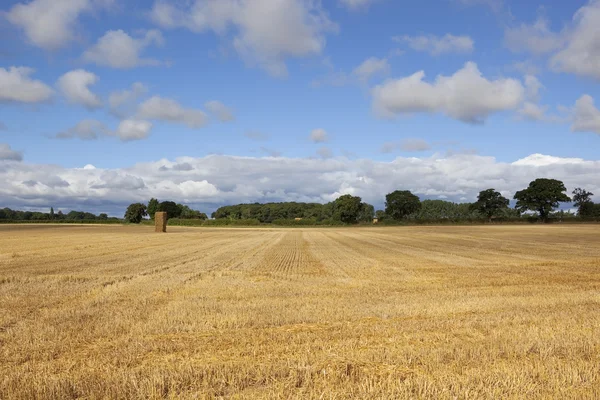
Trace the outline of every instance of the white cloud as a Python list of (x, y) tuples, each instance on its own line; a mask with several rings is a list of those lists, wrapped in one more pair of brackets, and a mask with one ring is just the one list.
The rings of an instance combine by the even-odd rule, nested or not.
[(66, 98), (70, 103), (82, 105), (89, 109), (98, 108), (102, 106), (102, 102), (98, 96), (91, 92), (88, 86), (96, 84), (100, 79), (93, 73), (80, 69), (79, 69), (68, 72), (60, 77), (56, 84)]
[(123, 141), (128, 141), (139, 140), (144, 139), (148, 137), (152, 128), (152, 123), (143, 120), (131, 119), (128, 119), (121, 121), (117, 129), (113, 134), (120, 138)]
[(451, 76), (438, 76), (433, 83), (424, 82), (425, 73), (420, 71), (408, 77), (388, 81), (376, 87), (372, 90), (374, 110), (381, 116), (392, 117), (399, 114), (408, 114), (420, 112), (435, 113), (439, 112), (467, 123), (483, 123), (491, 113), (517, 109), (524, 100), (525, 89), (519, 80), (504, 78), (489, 80), (483, 77), (476, 64), (468, 61), (463, 68)]
[(55, 137), (59, 139), (63, 139), (78, 138), (84, 140), (94, 140), (103, 135), (110, 134), (109, 130), (106, 127), (102, 122), (95, 120), (90, 119), (86, 119), (81, 121), (71, 128), (70, 128), (65, 131), (58, 133)]
[(34, 80), (29, 77), (35, 70), (27, 67), (11, 67), (7, 69), (0, 68), (0, 102), (16, 102), (33, 103), (46, 101), (51, 98), (53, 91), (49, 86), (38, 80)]
[(222, 122), (227, 122), (235, 120), (235, 117), (232, 110), (219, 101), (214, 100), (206, 103), (205, 104), (206, 109), (218, 119)]
[[(341, 157), (325, 159), (313, 158), (209, 156), (200, 158), (183, 157), (172, 160), (159, 160), (119, 169), (64, 168), (56, 165), (0, 162), (0, 203), (12, 208), (44, 206), (93, 210), (108, 207), (121, 216), (128, 204), (154, 197), (192, 204), (203, 204), (211, 208), (227, 203), (283, 201), (326, 202), (346, 193), (352, 193), (375, 205), (382, 205), (386, 194), (398, 188), (406, 188), (422, 198), (446, 198), (451, 201), (474, 201), (479, 191), (491, 187), (509, 196), (526, 187), (535, 178), (548, 177), (562, 180), (570, 191), (575, 187), (583, 187), (595, 193), (600, 193), (600, 161), (575, 158), (563, 158), (534, 154), (512, 163), (500, 162), (494, 158), (472, 154), (457, 154), (446, 156), (436, 154), (430, 157), (399, 157), (388, 163), (363, 159), (351, 160)], [(47, 182), (55, 186), (38, 185), (28, 186), (22, 182)], [(189, 167), (181, 169), (174, 166), (185, 164)]]
[(585, 95), (578, 99), (573, 110), (573, 120), (571, 128), (572, 132), (592, 132), (600, 135), (600, 111), (595, 105), (594, 100), (590, 95)]
[(328, 135), (327, 131), (321, 128), (317, 128), (319, 129), (314, 129), (311, 133), (309, 137), (312, 142), (317, 143), (322, 143), (328, 141)]
[(505, 29), (504, 44), (512, 51), (517, 53), (524, 52), (530, 52), (537, 55), (549, 53), (556, 50), (562, 46), (564, 39), (558, 34), (551, 31), (549, 27), (549, 21), (544, 18), (539, 18), (533, 25), (523, 24), (519, 26)]
[(111, 3), (105, 0), (34, 0), (27, 3), (19, 3), (13, 6), (6, 14), (7, 20), (13, 24), (22, 28), (29, 42), (38, 47), (48, 50), (56, 50), (77, 39), (78, 37), (75, 31), (77, 26), (77, 20), (82, 13), (91, 11), (96, 7)]
[(380, 59), (375, 57), (371, 57), (362, 62), (359, 66), (354, 69), (353, 74), (359, 78), (360, 80), (365, 82), (375, 75), (380, 74), (384, 75), (389, 73), (390, 69), (389, 63), (387, 59)]
[(22, 161), (23, 157), (22, 153), (17, 151), (12, 150), (11, 146), (7, 144), (0, 143), (0, 161)]
[(161, 62), (155, 59), (147, 58), (140, 58), (141, 54), (146, 47), (154, 44), (160, 46), (164, 44), (164, 39), (160, 31), (156, 30), (146, 31), (142, 38), (134, 38), (130, 36), (122, 30), (112, 30), (106, 32), (93, 47), (84, 52), (82, 57), (85, 62), (94, 63), (98, 65), (121, 69), (128, 69), (140, 66), (145, 66), (160, 65)]
[(518, 112), (519, 117), (526, 120), (535, 121), (542, 121), (546, 119), (546, 115), (545, 115), (548, 110), (548, 106), (541, 106), (538, 104), (530, 102), (525, 102), (522, 107)]
[(457, 36), (450, 34), (446, 34), (445, 36), (439, 37), (434, 35), (420, 36), (406, 36), (394, 37), (394, 41), (406, 43), (414, 50), (428, 53), (435, 56), (447, 53), (471, 53), (474, 49), (474, 41), (468, 36)]
[(153, 96), (140, 105), (137, 114), (140, 119), (160, 120), (185, 124), (191, 128), (199, 128), (205, 125), (207, 121), (207, 116), (203, 111), (184, 107), (174, 100), (157, 96)]
[(109, 96), (108, 101), (111, 113), (120, 118), (133, 114), (136, 101), (148, 92), (148, 88), (143, 84), (139, 82), (134, 82), (130, 89), (112, 92)]
[[(152, 19), (159, 25), (165, 28), (183, 27), (197, 33), (212, 31), (224, 37), (230, 38), (233, 46), (247, 63), (261, 67), (274, 76), (287, 76), (287, 67), (285, 61), (288, 57), (303, 57), (320, 54), (325, 46), (325, 33), (338, 30), (318, 1), (290, 0), (264, 0), (259, 2), (250, 0), (226, 0), (214, 1), (194, 0), (186, 7), (179, 8), (171, 3), (163, 0), (156, 0), (151, 13)], [(229, 32), (234, 32), (232, 38)]]
[(525, 82), (526, 98), (531, 101), (539, 101), (539, 91), (545, 87), (541, 83), (536, 76), (532, 75), (526, 75), (524, 80)]
[(591, 0), (589, 4), (579, 9), (573, 17), (573, 26), (564, 35), (566, 38), (566, 46), (551, 57), (550, 64), (555, 71), (572, 73), (578, 75), (600, 79), (600, 46), (597, 45), (600, 41), (600, 1), (596, 0)]

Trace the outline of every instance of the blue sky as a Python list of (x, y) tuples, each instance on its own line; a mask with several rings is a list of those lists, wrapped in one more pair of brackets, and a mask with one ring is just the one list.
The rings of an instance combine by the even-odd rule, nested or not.
[(7, 184), (0, 188), (0, 202), (19, 208), (87, 208), (119, 215), (128, 202), (155, 197), (185, 202), (209, 210), (219, 205), (247, 201), (328, 201), (340, 194), (353, 193), (381, 207), (386, 193), (397, 188), (413, 190), (423, 198), (445, 198), (455, 201), (472, 201), (479, 190), (494, 186), (510, 197), (535, 177), (548, 176), (562, 178), (570, 189), (580, 185), (600, 194), (600, 112), (595, 104), (600, 69), (600, 7), (600, 1), (425, 0), (411, 4), (388, 0), (194, 0), (186, 1), (37, 0), (2, 2), (0, 20), (0, 172)]

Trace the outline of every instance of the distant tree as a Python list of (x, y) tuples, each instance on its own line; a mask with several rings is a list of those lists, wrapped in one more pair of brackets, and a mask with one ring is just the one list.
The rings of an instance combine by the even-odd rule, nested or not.
[(56, 215), (56, 219), (61, 220), (65, 219), (65, 215), (64, 214), (60, 209)]
[(382, 210), (377, 210), (375, 213), (375, 218), (376, 218), (381, 221), (385, 219), (385, 212)]
[(147, 212), (151, 219), (154, 219), (154, 215), (158, 210), (160, 204), (158, 200), (154, 198), (151, 198), (147, 206)]
[(179, 218), (181, 214), (181, 209), (175, 202), (169, 201), (164, 201), (159, 204), (158, 209), (157, 211), (166, 212), (167, 214), (167, 219), (175, 218)]
[(50, 220), (54, 220), (54, 218), (55, 216), (53, 207), (51, 207), (49, 217)]
[(147, 208), (145, 204), (141, 203), (134, 203), (129, 205), (125, 213), (124, 218), (127, 222), (134, 223), (140, 223), (144, 216), (147, 216)]
[(361, 198), (347, 194), (340, 197), (334, 201), (334, 218), (344, 223), (357, 223), (360, 216), (362, 205)]
[(362, 222), (372, 222), (375, 212), (374, 206), (370, 204), (366, 203), (361, 203), (361, 209), (359, 215), (358, 220)]
[(510, 201), (504, 197), (498, 192), (493, 189), (486, 189), (488, 190), (481, 191), (478, 196), (478, 202), (471, 204), (471, 209), (477, 211), (488, 218), (491, 222), (492, 217), (498, 216), (501, 210), (508, 207)]
[(106, 213), (103, 213), (99, 214), (99, 215), (97, 219), (102, 220), (106, 220), (108, 219), (108, 215)]
[(517, 192), (514, 197), (517, 201), (516, 207), (520, 212), (529, 211), (533, 211), (538, 212), (539, 216), (543, 221), (547, 221), (550, 214), (553, 209), (559, 206), (559, 202), (568, 202), (572, 200), (564, 193), (566, 189), (562, 181), (551, 179), (540, 178), (535, 180), (530, 183), (528, 188)]
[(574, 205), (578, 210), (578, 214), (582, 217), (582, 206), (585, 215), (586, 211), (591, 208), (585, 204), (593, 203), (591, 199), (594, 194), (585, 190), (581, 188), (577, 188), (572, 191)]
[(179, 218), (184, 219), (199, 219), (204, 220), (208, 219), (206, 214), (196, 210), (191, 209), (188, 205), (177, 204), (180, 210), (180, 214)]
[(386, 195), (385, 214), (392, 219), (396, 220), (400, 220), (411, 214), (415, 213), (421, 209), (421, 203), (419, 197), (413, 194), (409, 191), (403, 191), (397, 190)]

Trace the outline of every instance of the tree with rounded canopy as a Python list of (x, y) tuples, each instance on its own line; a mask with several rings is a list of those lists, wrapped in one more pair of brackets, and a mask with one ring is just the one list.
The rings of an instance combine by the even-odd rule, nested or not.
[(472, 210), (475, 210), (487, 217), (490, 222), (493, 217), (498, 215), (499, 211), (508, 207), (510, 201), (504, 197), (498, 192), (493, 189), (487, 189), (479, 193), (477, 202), (473, 203), (471, 206)]
[(342, 222), (350, 224), (351, 223), (357, 223), (361, 213), (363, 207), (362, 204), (362, 200), (360, 197), (354, 196), (348, 194), (340, 197), (334, 201), (334, 217)]
[(167, 219), (174, 218), (178, 218), (181, 214), (181, 209), (175, 202), (169, 201), (164, 201), (159, 204), (157, 211), (166, 212), (167, 214)]
[(147, 209), (145, 204), (141, 203), (132, 203), (127, 209), (125, 213), (124, 218), (127, 222), (134, 223), (140, 223), (144, 216), (147, 216)]
[(386, 195), (385, 211), (385, 215), (394, 220), (400, 220), (411, 214), (415, 213), (421, 209), (421, 203), (419, 197), (413, 194), (409, 191), (403, 191), (397, 190)]
[(160, 204), (158, 200), (152, 197), (148, 203), (147, 208), (148, 215), (149, 215), (151, 219), (154, 219), (155, 215), (155, 214), (158, 210)]
[(572, 199), (576, 208), (580, 209), (582, 205), (592, 202), (591, 198), (594, 194), (585, 190), (581, 188), (577, 188), (573, 190), (572, 195), (573, 193), (573, 197)]
[(547, 221), (551, 211), (558, 206), (560, 202), (567, 202), (571, 201), (570, 197), (565, 194), (566, 189), (564, 183), (561, 181), (553, 179), (540, 178), (531, 182), (528, 188), (517, 192), (514, 196), (514, 199), (517, 200), (516, 207), (520, 212), (529, 211), (533, 211), (538, 212), (539, 216), (543, 221)]

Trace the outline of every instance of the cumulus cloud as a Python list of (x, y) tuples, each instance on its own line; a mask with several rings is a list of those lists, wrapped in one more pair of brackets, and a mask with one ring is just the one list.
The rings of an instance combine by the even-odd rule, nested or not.
[(546, 116), (546, 112), (548, 111), (548, 106), (542, 106), (538, 104), (531, 102), (525, 102), (522, 107), (518, 110), (518, 114), (520, 118), (527, 120), (534, 121), (541, 121), (545, 120)]
[(207, 121), (207, 115), (201, 110), (184, 107), (174, 100), (157, 96), (153, 96), (140, 105), (137, 112), (138, 117), (143, 119), (160, 120), (185, 124), (189, 127), (194, 129), (199, 128), (205, 125)]
[(144, 139), (148, 137), (152, 128), (152, 123), (143, 120), (131, 119), (126, 119), (121, 121), (115, 130), (108, 129), (105, 124), (97, 120), (89, 119), (81, 121), (72, 127), (55, 135), (56, 139), (70, 139), (77, 138), (83, 140), (95, 140), (101, 137), (110, 136), (116, 137), (125, 142)]
[(160, 31), (156, 30), (151, 30), (144, 33), (142, 37), (136, 38), (132, 37), (122, 30), (112, 30), (105, 33), (94, 46), (84, 52), (82, 59), (86, 62), (119, 69), (129, 69), (140, 66), (146, 66), (161, 65), (160, 61), (150, 58), (142, 58), (141, 55), (145, 48), (152, 45), (156, 45), (160, 46), (164, 44), (164, 39)]
[[(160, 160), (119, 169), (75, 168), (4, 161), (0, 169), (0, 202), (8, 207), (47, 206), (93, 209), (110, 207), (120, 216), (128, 204), (152, 198), (166, 198), (189, 204), (201, 204), (213, 209), (220, 205), (244, 202), (289, 201), (328, 202), (343, 194), (352, 193), (375, 205), (382, 205), (385, 194), (399, 188), (407, 188), (423, 198), (445, 198), (452, 201), (474, 201), (479, 191), (492, 187), (509, 197), (536, 178), (545, 177), (563, 180), (568, 188), (583, 187), (595, 193), (600, 193), (600, 161), (535, 154), (511, 163), (501, 162), (492, 157), (471, 154), (435, 155), (428, 157), (399, 157), (388, 163), (364, 159), (350, 160), (342, 157), (330, 158), (244, 157), (213, 155), (200, 158), (183, 157), (172, 160)], [(55, 183), (55, 188), (37, 184), (29, 186), (22, 183), (27, 181)], [(185, 164), (187, 168), (182, 169), (175, 166)], [(58, 179), (67, 183), (60, 186)]]
[(401, 43), (405, 43), (414, 50), (428, 53), (435, 56), (447, 53), (471, 53), (474, 49), (474, 43), (473, 39), (466, 35), (458, 36), (447, 34), (441, 37), (433, 35), (409, 36), (402, 36), (394, 37), (394, 40)]
[(120, 122), (115, 132), (111, 133), (124, 141), (128, 141), (139, 140), (144, 139), (148, 137), (152, 128), (152, 123), (144, 120), (132, 119), (127, 119)]
[(58, 133), (55, 137), (59, 139), (63, 139), (78, 138), (84, 140), (94, 140), (103, 135), (111, 134), (110, 132), (102, 122), (95, 120), (91, 119), (87, 119), (81, 121), (74, 126), (64, 131)]
[(312, 142), (317, 143), (322, 143), (328, 141), (329, 137), (327, 131), (321, 128), (317, 128), (319, 129), (314, 129), (311, 133), (309, 137)]
[(566, 38), (566, 46), (551, 57), (550, 64), (555, 71), (572, 73), (577, 75), (591, 77), (596, 79), (600, 79), (600, 48), (598, 44), (600, 41), (600, 1), (596, 0), (591, 0), (589, 4), (579, 9), (573, 17), (573, 25), (564, 35)]
[(389, 63), (387, 59), (383, 59), (372, 57), (367, 59), (354, 69), (353, 74), (358, 77), (362, 81), (368, 81), (372, 77), (378, 74), (384, 75), (389, 73), (390, 69)]
[(424, 82), (425, 72), (421, 71), (404, 78), (387, 81), (381, 85), (376, 86), (372, 91), (374, 110), (380, 115), (386, 117), (392, 117), (399, 114), (409, 114), (421, 112), (432, 113), (443, 113), (452, 118), (468, 123), (483, 123), (490, 114), (497, 112), (517, 109), (522, 103), (525, 96), (525, 90), (520, 81), (514, 79), (502, 78), (494, 80), (489, 80), (483, 77), (476, 64), (468, 61), (463, 68), (451, 76), (445, 76), (439, 75), (433, 83)]
[(11, 146), (7, 144), (0, 143), (0, 161), (4, 160), (13, 161), (22, 161), (23, 157), (22, 153), (12, 150)]
[(152, 19), (163, 28), (183, 27), (198, 33), (210, 31), (229, 39), (237, 52), (247, 63), (261, 67), (274, 76), (287, 76), (287, 67), (285, 61), (288, 57), (297, 58), (320, 54), (325, 46), (325, 33), (337, 30), (337, 26), (331, 21), (319, 2), (299, 0), (266, 0), (258, 2), (250, 0), (227, 0), (213, 1), (195, 0), (179, 6), (163, 0), (157, 0), (154, 4), (151, 14)]
[(110, 1), (104, 0), (34, 0), (27, 3), (19, 3), (13, 6), (6, 14), (7, 20), (22, 29), (30, 43), (47, 50), (56, 50), (77, 39), (76, 28), (78, 19), (81, 14), (110, 3)]
[(132, 115), (136, 104), (139, 99), (148, 92), (148, 88), (143, 84), (139, 82), (134, 82), (130, 89), (112, 92), (109, 96), (108, 101), (111, 113), (117, 117), (122, 118), (128, 115)]
[(600, 111), (595, 105), (594, 99), (590, 95), (585, 95), (578, 99), (573, 110), (573, 120), (571, 128), (572, 132), (592, 132), (600, 135)]
[(77, 69), (66, 73), (59, 78), (57, 82), (57, 85), (65, 97), (70, 103), (82, 105), (89, 109), (94, 109), (102, 106), (102, 102), (100, 98), (89, 89), (89, 86), (96, 84), (100, 79), (93, 73), (81, 69)]
[(34, 80), (29, 77), (35, 70), (27, 67), (11, 67), (7, 69), (0, 67), (0, 102), (13, 102), (34, 103), (46, 101), (51, 98), (53, 91), (49, 86), (38, 80)]
[(229, 122), (235, 120), (235, 117), (232, 110), (219, 101), (214, 100), (206, 103), (205, 104), (206, 109), (218, 119), (222, 122)]
[(536, 22), (530, 25), (523, 23), (519, 26), (506, 28), (504, 36), (504, 44), (512, 51), (518, 53), (525, 52), (529, 52), (537, 55), (549, 53), (560, 48), (564, 40), (560, 34), (551, 31), (549, 27), (549, 21), (544, 18), (538, 18)]

